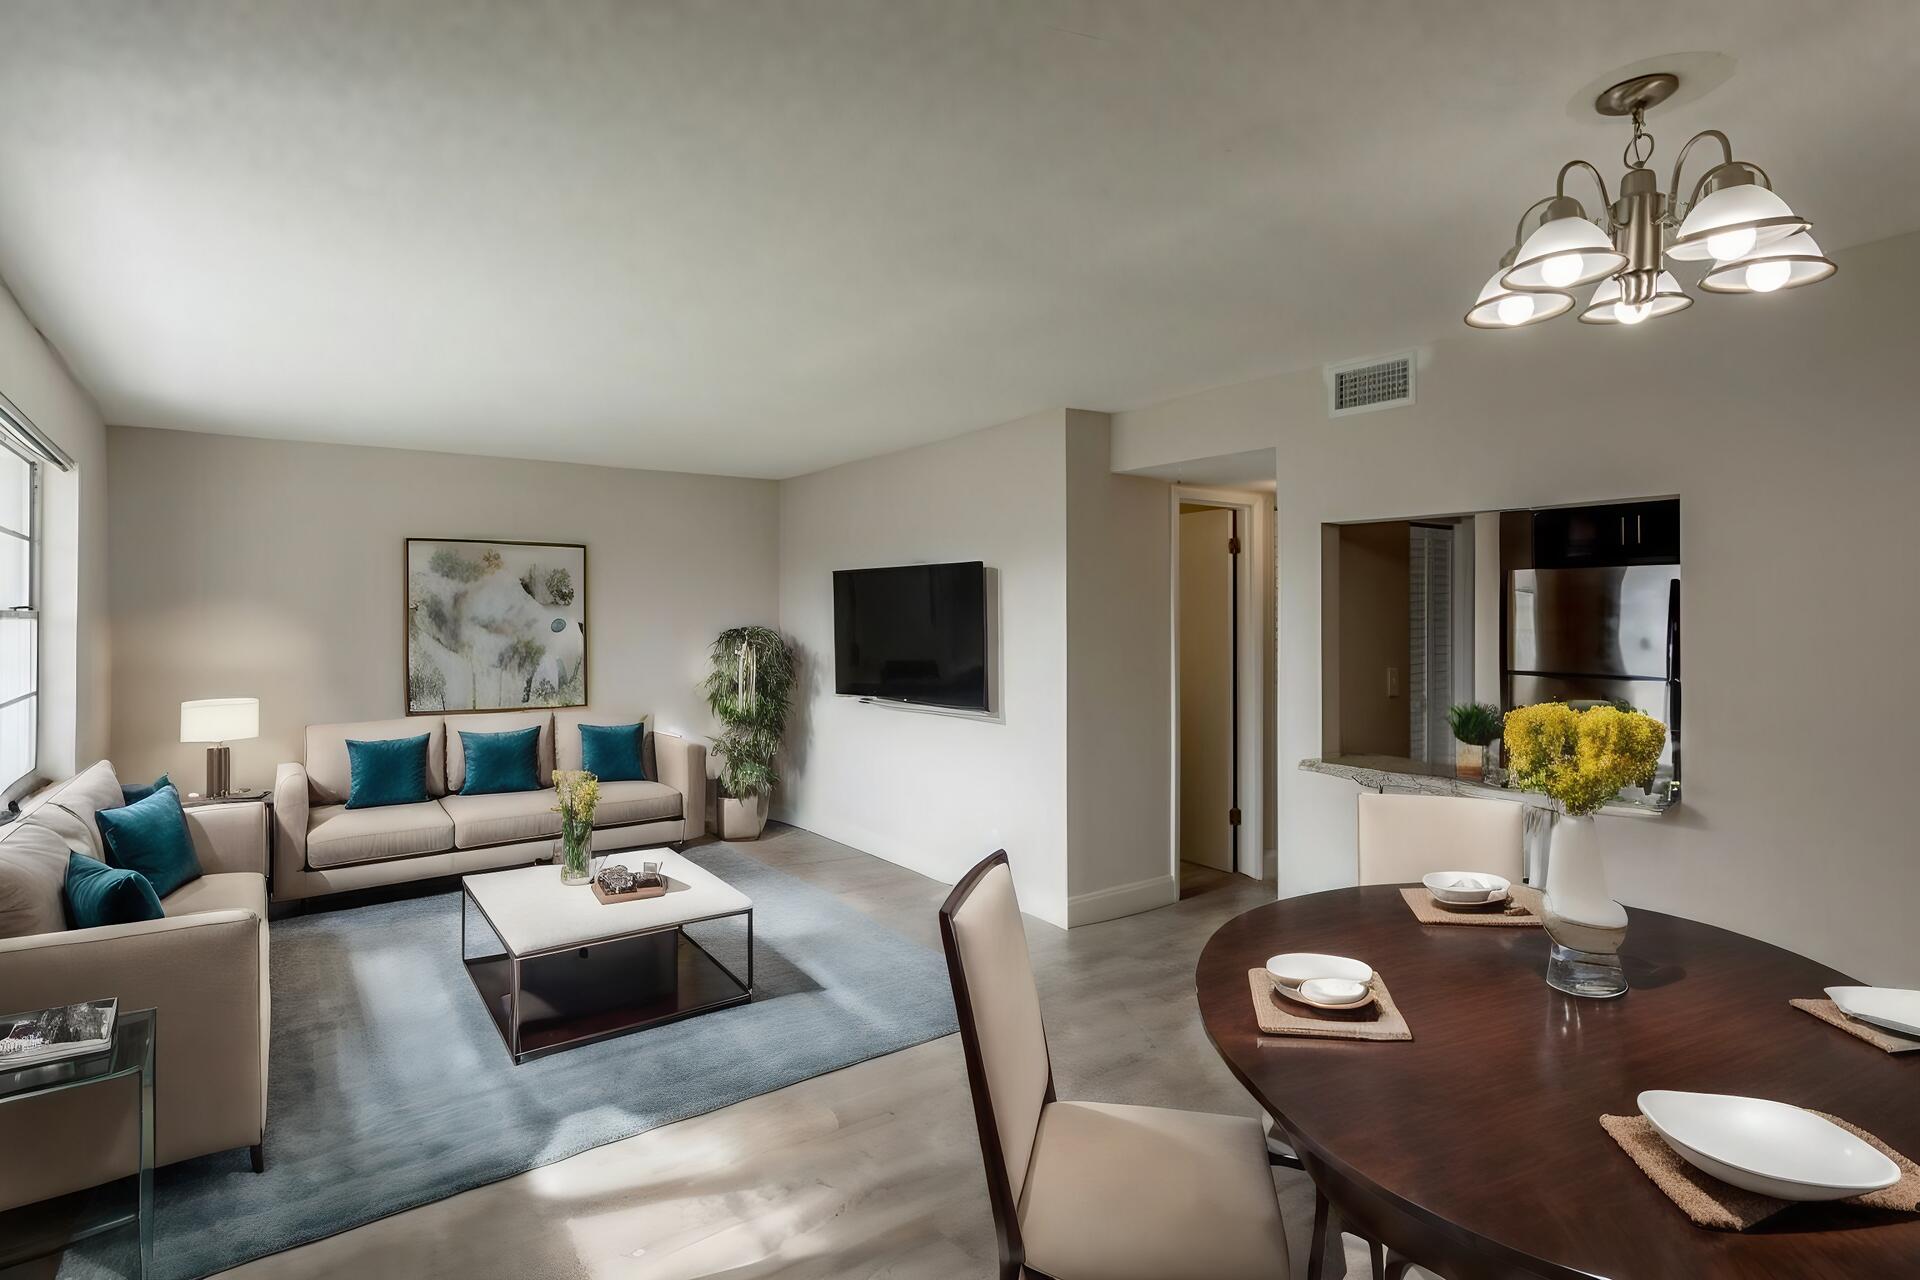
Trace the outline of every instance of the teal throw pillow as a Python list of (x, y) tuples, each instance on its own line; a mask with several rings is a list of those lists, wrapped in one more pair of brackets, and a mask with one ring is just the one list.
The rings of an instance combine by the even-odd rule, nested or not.
[(603, 781), (632, 781), (647, 780), (641, 748), (644, 732), (643, 723), (621, 725), (579, 725), (583, 769)]
[(164, 913), (153, 885), (137, 871), (112, 868), (90, 857), (77, 853), (70, 853), (63, 892), (69, 926), (77, 929), (138, 922), (163, 918)]
[(95, 818), (102, 834), (108, 866), (138, 871), (161, 899), (202, 875), (177, 791), (170, 784), (143, 800), (118, 808), (97, 811)]
[(427, 756), (429, 735), (424, 733), (413, 737), (372, 741), (347, 740), (350, 769), (347, 808), (354, 809), (427, 802)]
[(172, 785), (169, 776), (164, 773), (151, 784), (137, 784), (121, 787), (123, 804), (132, 804), (149, 797), (162, 788)]
[(538, 726), (518, 730), (495, 732), (460, 731), (465, 764), (465, 776), (459, 793), (465, 795), (489, 794), (538, 790)]

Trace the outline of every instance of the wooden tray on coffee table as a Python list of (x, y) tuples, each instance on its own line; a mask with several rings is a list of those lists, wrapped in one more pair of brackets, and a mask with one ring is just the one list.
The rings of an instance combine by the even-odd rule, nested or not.
[(591, 883), (592, 892), (602, 904), (620, 903), (660, 897), (666, 893), (666, 886), (663, 881), (650, 884), (638, 884), (632, 889), (623, 893), (610, 893), (604, 890), (597, 877)]

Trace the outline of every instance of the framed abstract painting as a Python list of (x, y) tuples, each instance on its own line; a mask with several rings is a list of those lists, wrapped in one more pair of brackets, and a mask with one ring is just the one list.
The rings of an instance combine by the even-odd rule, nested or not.
[(404, 542), (407, 594), (405, 655), (407, 711), (409, 715), (574, 707), (587, 705), (587, 654), (586, 547), (581, 544), (410, 538)]

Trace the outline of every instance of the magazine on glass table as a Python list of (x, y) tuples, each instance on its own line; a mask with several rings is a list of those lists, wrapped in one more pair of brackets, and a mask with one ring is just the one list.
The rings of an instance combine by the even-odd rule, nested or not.
[(84, 1057), (106, 1051), (111, 1046), (118, 999), (108, 998), (18, 1014), (0, 1015), (0, 1070), (9, 1070)]

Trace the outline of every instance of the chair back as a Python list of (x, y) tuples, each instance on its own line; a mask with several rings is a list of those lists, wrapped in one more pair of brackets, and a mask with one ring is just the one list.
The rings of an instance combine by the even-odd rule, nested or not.
[(1446, 869), (1496, 874), (1516, 883), (1522, 878), (1524, 857), (1524, 817), (1522, 804), (1494, 799), (1364, 792), (1359, 795), (1357, 829), (1359, 884), (1417, 883), (1425, 874)]
[(1002, 1258), (1018, 1264), (1022, 1254), (1017, 1213), (1043, 1108), (1054, 1099), (1049, 1057), (1029, 955), (1007, 855), (1002, 849), (978, 864), (958, 883), (938, 913)]

